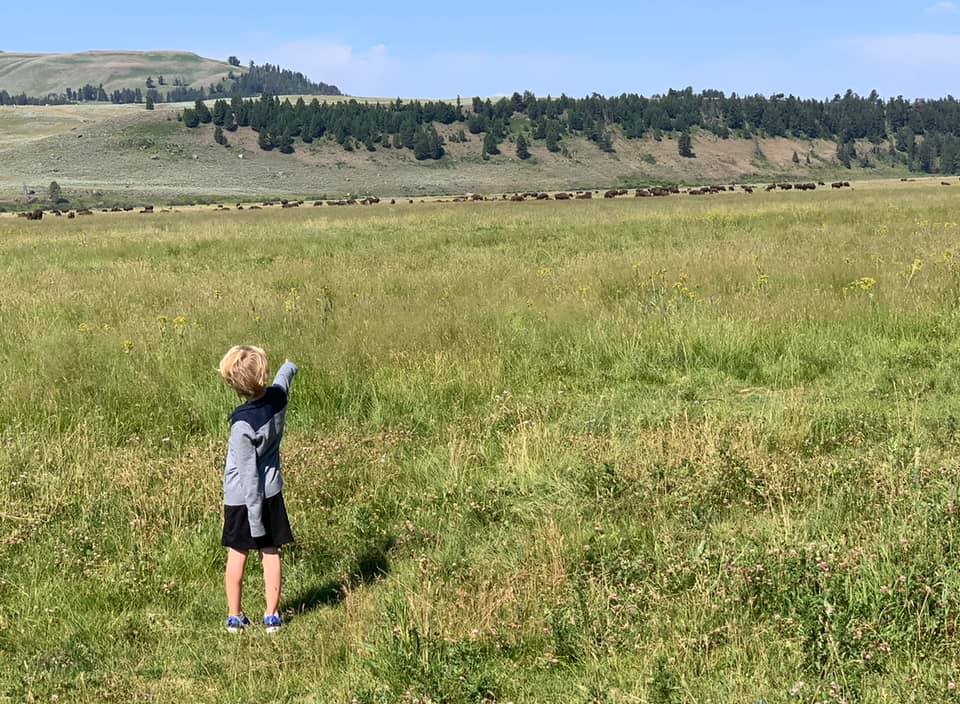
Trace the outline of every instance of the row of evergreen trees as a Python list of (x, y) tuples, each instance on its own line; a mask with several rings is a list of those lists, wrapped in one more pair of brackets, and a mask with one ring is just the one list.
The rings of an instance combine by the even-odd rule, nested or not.
[(211, 112), (201, 100), (180, 116), (189, 128), (209, 121), (228, 130), (249, 126), (258, 133), (261, 148), (292, 152), (297, 138), (305, 143), (327, 137), (347, 149), (408, 148), (420, 159), (435, 159), (443, 156), (443, 141), (432, 125), (462, 123), (469, 133), (483, 136), (482, 156), (497, 154), (516, 117), (527, 117), (529, 130), (518, 153), (529, 155), (527, 140), (542, 140), (548, 151), (562, 151), (561, 140), (568, 135), (584, 136), (605, 151), (612, 152), (614, 127), (629, 138), (677, 133), (682, 156), (694, 157), (689, 133), (692, 127), (711, 131), (724, 138), (759, 135), (833, 139), (839, 142), (838, 159), (847, 166), (869, 157), (856, 151), (855, 140), (869, 140), (875, 145), (889, 140), (889, 159), (906, 162), (918, 170), (950, 172), (960, 169), (953, 152), (960, 141), (960, 104), (952, 97), (930, 101), (881, 100), (875, 92), (864, 98), (850, 91), (828, 101), (802, 100), (781, 95), (740, 97), (711, 91), (695, 94), (690, 88), (650, 98), (638, 95), (538, 98), (530, 92), (496, 100), (473, 98), (471, 110), (465, 110), (458, 98), (456, 103), (415, 101), (368, 104), (353, 100), (340, 103), (287, 101), (268, 94), (258, 99), (217, 99)]
[(185, 80), (178, 77), (173, 79), (172, 85), (161, 76), (155, 82), (152, 76), (147, 78), (144, 88), (125, 88), (109, 92), (101, 85), (86, 84), (76, 89), (68, 87), (61, 93), (38, 97), (24, 94), (14, 95), (0, 89), (0, 105), (28, 105), (65, 104), (76, 102), (143, 103), (148, 95), (155, 102), (186, 102), (221, 97), (250, 97), (265, 94), (342, 95), (338, 87), (334, 85), (312, 81), (303, 74), (270, 64), (256, 65), (251, 61), (246, 72), (235, 73), (231, 71), (219, 81), (207, 87), (190, 88)]
[(31, 96), (27, 96), (26, 93), (15, 94), (11, 94), (4, 90), (0, 90), (0, 106), (31, 105), (62, 105), (72, 102), (63, 95), (53, 95), (43, 98)]
[(484, 120), (504, 120), (516, 114), (526, 115), (531, 121), (560, 120), (573, 133), (619, 125), (627, 138), (641, 137), (649, 133), (680, 132), (696, 127), (714, 132), (722, 137), (763, 135), (834, 139), (843, 142), (864, 138), (878, 142), (904, 128), (916, 134), (947, 133), (960, 136), (960, 103), (951, 96), (935, 100), (906, 100), (902, 96), (883, 101), (875, 91), (865, 98), (851, 91), (828, 100), (804, 99), (781, 94), (742, 96), (715, 91), (694, 92), (691, 87), (681, 91), (672, 90), (664, 95), (649, 97), (634, 94), (606, 97), (595, 94), (586, 98), (539, 98), (528, 92), (494, 102), (473, 98), (473, 119), (481, 128)]

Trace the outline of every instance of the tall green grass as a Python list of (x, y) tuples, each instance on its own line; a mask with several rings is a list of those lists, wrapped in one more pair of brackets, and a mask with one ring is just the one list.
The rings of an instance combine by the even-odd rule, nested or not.
[[(101, 216), (75, 221), (0, 221), (0, 381), (0, 701), (569, 702), (915, 702), (951, 699), (959, 659), (958, 498), (960, 225), (949, 193), (889, 189), (848, 193), (788, 194), (694, 200), (403, 206), (365, 209)], [(241, 342), (265, 345), (275, 364), (288, 356), (299, 363), (284, 448), (286, 497), (298, 543), (284, 556), (286, 630), (278, 636), (223, 633), (220, 479), (228, 414), (235, 402), (214, 371), (224, 349)], [(260, 609), (259, 576), (251, 565), (246, 597), (248, 611)]]

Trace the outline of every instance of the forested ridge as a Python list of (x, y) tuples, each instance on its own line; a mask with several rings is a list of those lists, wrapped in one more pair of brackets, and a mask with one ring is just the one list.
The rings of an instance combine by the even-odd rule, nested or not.
[(149, 76), (141, 86), (113, 90), (108, 92), (101, 84), (88, 83), (78, 87), (65, 87), (62, 92), (43, 96), (29, 96), (24, 93), (13, 95), (0, 88), (0, 105), (49, 105), (91, 102), (110, 102), (116, 104), (136, 103), (181, 102), (233, 96), (249, 97), (267, 94), (341, 95), (338, 86), (313, 81), (301, 73), (270, 64), (256, 65), (252, 61), (244, 71), (239, 70), (239, 61), (230, 56), (230, 64), (238, 70), (230, 70), (218, 81), (206, 86), (192, 86), (180, 76)]
[(444, 142), (434, 125), (461, 123), (463, 129), (453, 132), (452, 140), (469, 139), (466, 134), (482, 135), (480, 152), (485, 158), (500, 153), (500, 147), (512, 132), (522, 139), (523, 152), (530, 140), (542, 142), (551, 152), (564, 151), (563, 138), (572, 135), (586, 137), (604, 151), (613, 152), (615, 131), (628, 139), (680, 135), (681, 153), (690, 144), (685, 138), (693, 128), (710, 132), (721, 138), (786, 137), (836, 140), (838, 161), (847, 167), (879, 161), (903, 163), (918, 171), (952, 173), (960, 172), (960, 103), (951, 96), (930, 100), (898, 97), (884, 100), (875, 91), (864, 97), (850, 91), (827, 100), (806, 99), (780, 94), (742, 96), (715, 91), (695, 92), (690, 88), (650, 97), (636, 95), (543, 98), (527, 92), (496, 100), (473, 98), (469, 106), (433, 101), (415, 101), (372, 104), (355, 101), (331, 104), (315, 99), (308, 103), (301, 98), (293, 103), (268, 94), (256, 99), (217, 100), (211, 112), (201, 101), (180, 116), (189, 128), (209, 121), (228, 131), (248, 126), (259, 133), (260, 148), (292, 152), (296, 141), (333, 140), (349, 152), (356, 149), (405, 148), (413, 150), (418, 159), (442, 159)]

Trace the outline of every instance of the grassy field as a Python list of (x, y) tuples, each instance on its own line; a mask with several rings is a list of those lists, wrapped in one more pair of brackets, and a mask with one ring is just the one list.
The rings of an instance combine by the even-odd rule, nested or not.
[[(180, 214), (31, 222), (1, 219), (0, 377), (6, 390), (0, 417), (0, 701), (15, 702), (783, 702), (924, 702), (953, 700), (960, 650), (959, 502), (960, 233), (954, 189), (876, 187), (843, 193), (775, 194), (759, 198), (681, 199)], [(286, 497), (298, 543), (284, 555), (286, 631), (229, 637), (222, 629), (221, 475), (227, 416), (235, 402), (214, 371), (223, 350), (244, 341), (300, 363), (284, 442)], [(258, 569), (249, 567), (246, 606), (251, 614), (263, 607)]]

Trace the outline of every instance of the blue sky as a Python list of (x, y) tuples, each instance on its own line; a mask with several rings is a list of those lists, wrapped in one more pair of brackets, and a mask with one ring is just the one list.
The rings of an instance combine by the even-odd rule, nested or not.
[(351, 95), (443, 97), (506, 94), (527, 89), (539, 94), (658, 93), (672, 87), (717, 88), (729, 92), (792, 93), (808, 97), (828, 97), (849, 87), (864, 94), (874, 87), (884, 96), (930, 97), (960, 93), (960, 0), (844, 1), (755, 1), (595, 3), (553, 1), (533, 5), (489, 0), (464, 10), (464, 4), (423, 0), (415, 3), (377, 2), (335, 5), (309, 4), (288, 12), (274, 11), (269, 4), (240, 0), (224, 4), (168, 0), (145, 7), (94, 0), (45, 0), (43, 14), (57, 21), (38, 24), (33, 5), (8, 2), (2, 11), (5, 27), (30, 27), (30, 31), (4, 33), (0, 47), (4, 51), (56, 52), (98, 49), (184, 49), (220, 59), (234, 53), (242, 60), (269, 61), (300, 70), (317, 80), (335, 83)]

